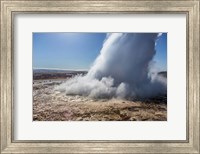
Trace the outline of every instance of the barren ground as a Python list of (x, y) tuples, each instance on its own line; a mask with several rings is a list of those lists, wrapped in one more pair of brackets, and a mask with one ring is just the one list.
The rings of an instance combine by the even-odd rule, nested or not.
[(64, 80), (35, 80), (33, 86), (33, 120), (36, 121), (167, 121), (167, 109), (166, 96), (165, 96), (143, 100), (139, 100), (135, 101), (118, 99), (109, 99), (111, 100), (103, 99), (97, 100), (82, 96), (75, 95), (73, 96), (68, 96), (64, 93), (59, 92), (54, 90), (55, 85), (59, 84)]

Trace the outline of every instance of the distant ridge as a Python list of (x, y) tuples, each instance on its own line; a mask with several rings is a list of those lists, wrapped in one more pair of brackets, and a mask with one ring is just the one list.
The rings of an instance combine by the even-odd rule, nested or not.
[(33, 70), (49, 70), (58, 71), (56, 70), (61, 71), (86, 71), (86, 72), (89, 70), (85, 69), (69, 69), (55, 68), (33, 68)]
[[(87, 74), (88, 71), (86, 70), (77, 70), (67, 69), (51, 68), (33, 68), (33, 75), (34, 79), (39, 78), (37, 77), (41, 78), (38, 76), (61, 76), (67, 77), (71, 76), (70, 77), (74, 75), (75, 74)], [(158, 72), (157, 74), (163, 77), (167, 78), (167, 71), (160, 71), (162, 72)]]
[(87, 73), (87, 71), (70, 70), (64, 70), (48, 69), (33, 69), (33, 78), (34, 80), (47, 79), (63, 79), (70, 78), (76, 75), (81, 74), (83, 75)]

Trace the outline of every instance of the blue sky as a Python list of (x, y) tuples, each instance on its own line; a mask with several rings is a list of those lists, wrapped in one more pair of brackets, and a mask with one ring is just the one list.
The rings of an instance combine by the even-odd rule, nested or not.
[[(106, 36), (106, 33), (33, 33), (33, 68), (52, 68), (69, 69), (88, 70), (96, 58), (99, 54)], [(157, 42), (156, 48), (157, 52), (153, 60), (156, 61), (156, 66), (161, 70), (167, 70), (167, 33), (163, 33)]]
[(163, 33), (159, 39), (157, 40), (156, 49), (156, 54), (154, 58), (154, 60), (156, 63), (157, 67), (163, 71), (166, 71), (167, 69), (167, 33)]

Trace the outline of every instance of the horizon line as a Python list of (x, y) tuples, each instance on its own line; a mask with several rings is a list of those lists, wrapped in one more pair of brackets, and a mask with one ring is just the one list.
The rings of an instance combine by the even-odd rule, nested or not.
[(89, 71), (89, 69), (70, 69), (56, 68), (37, 68), (33, 67), (33, 69), (40, 69), (53, 70), (60, 70), (73, 71)]
[[(70, 71), (89, 71), (89, 69), (70, 69), (56, 68), (34, 68), (33, 66), (33, 70), (36, 69), (40, 69), (53, 70), (57, 70)], [(167, 72), (167, 70), (161, 70), (158, 72)]]

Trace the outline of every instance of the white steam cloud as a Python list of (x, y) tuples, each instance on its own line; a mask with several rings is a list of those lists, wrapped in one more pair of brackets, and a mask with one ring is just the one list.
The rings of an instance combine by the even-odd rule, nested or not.
[(68, 80), (64, 83), (57, 87), (56, 89), (64, 92), (68, 95), (82, 95), (91, 97), (96, 98), (110, 98), (114, 97), (125, 98), (138, 98), (151, 97), (162, 94), (166, 94), (167, 88), (167, 83), (166, 78), (159, 76), (156, 74), (151, 74), (151, 63), (153, 58), (156, 53), (155, 47), (157, 38), (162, 34), (158, 33), (110, 33), (107, 36), (99, 55), (91, 68), (85, 76), (80, 75)]

